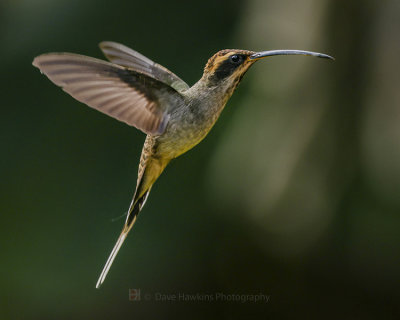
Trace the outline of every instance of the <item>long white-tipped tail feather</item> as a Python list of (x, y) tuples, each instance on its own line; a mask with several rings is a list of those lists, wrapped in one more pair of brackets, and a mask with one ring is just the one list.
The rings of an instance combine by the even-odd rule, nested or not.
[[(128, 234), (131, 228), (127, 229), (124, 228), (124, 229), (121, 233), (112, 251), (104, 267), (98, 280), (96, 284), (96, 288), (98, 289), (104, 281), (110, 269), (115, 258), (118, 253)], [(136, 219), (136, 218), (137, 217), (133, 218)]]
[(104, 281), (110, 269), (115, 258), (119, 251), (129, 232), (133, 226), (136, 220), (139, 213), (143, 207), (148, 197), (151, 187), (138, 199), (136, 199), (136, 192), (129, 208), (124, 227), (110, 255), (106, 263), (96, 284), (96, 288), (98, 289)]

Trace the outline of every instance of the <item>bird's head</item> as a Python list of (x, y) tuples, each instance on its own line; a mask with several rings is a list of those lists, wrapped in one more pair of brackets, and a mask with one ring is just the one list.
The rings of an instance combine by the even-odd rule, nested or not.
[(238, 84), (245, 73), (248, 69), (256, 60), (249, 58), (256, 53), (252, 51), (233, 49), (226, 49), (218, 52), (209, 59), (204, 69), (203, 78), (209, 86), (219, 86), (223, 83), (228, 84)]
[(295, 50), (277, 50), (257, 52), (245, 50), (233, 49), (226, 49), (218, 52), (209, 59), (205, 67), (202, 79), (209, 86), (213, 86), (215, 87), (222, 86), (232, 93), (235, 89), (248, 69), (252, 65), (257, 61), (267, 57), (278, 55), (308, 55), (322, 58), (335, 59), (330, 56), (323, 54), (309, 51)]

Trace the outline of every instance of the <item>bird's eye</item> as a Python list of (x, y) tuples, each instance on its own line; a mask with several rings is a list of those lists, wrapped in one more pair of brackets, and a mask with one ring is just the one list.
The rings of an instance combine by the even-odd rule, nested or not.
[(236, 64), (240, 63), (242, 59), (240, 55), (234, 55), (230, 56), (231, 63), (232, 62)]

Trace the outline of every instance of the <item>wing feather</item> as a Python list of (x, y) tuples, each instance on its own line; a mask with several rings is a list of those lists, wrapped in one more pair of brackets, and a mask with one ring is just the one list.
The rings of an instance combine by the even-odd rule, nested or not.
[(116, 64), (133, 69), (156, 79), (172, 87), (179, 92), (183, 92), (190, 87), (180, 78), (169, 70), (146, 57), (136, 51), (116, 42), (105, 41), (99, 44), (100, 48), (108, 60)]
[[(146, 74), (107, 62), (85, 56), (67, 53), (54, 53), (39, 56), (34, 59), (33, 65), (37, 67), (53, 82), (76, 99), (99, 111), (137, 128), (148, 134), (162, 134), (165, 129), (169, 119), (168, 110), (169, 106), (165, 104), (165, 96), (172, 95), (179, 96), (178, 92), (161, 81), (151, 78)], [(158, 103), (162, 96), (164, 104)], [(143, 64), (147, 58), (142, 57)]]

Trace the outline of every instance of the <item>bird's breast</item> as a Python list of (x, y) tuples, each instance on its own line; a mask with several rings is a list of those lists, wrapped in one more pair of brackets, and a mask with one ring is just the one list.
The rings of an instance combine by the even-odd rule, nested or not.
[(197, 100), (192, 100), (181, 108), (176, 109), (172, 114), (167, 127), (165, 133), (157, 138), (158, 147), (156, 148), (161, 155), (171, 158), (175, 158), (191, 149), (204, 139), (216, 122), (225, 104), (223, 101), (212, 101), (212, 99), (206, 99), (201, 101)]

